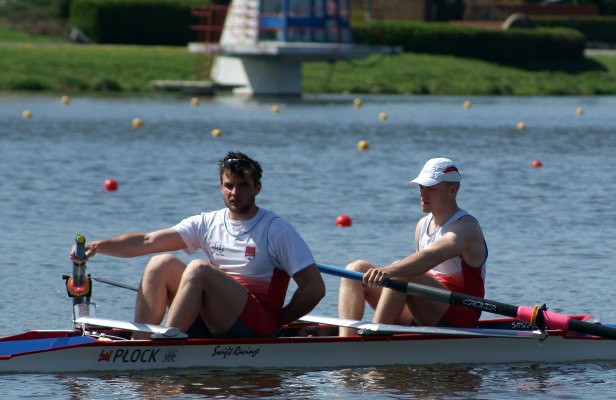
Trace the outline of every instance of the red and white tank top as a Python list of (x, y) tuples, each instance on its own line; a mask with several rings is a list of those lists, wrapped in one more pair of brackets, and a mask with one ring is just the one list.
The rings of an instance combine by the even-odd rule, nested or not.
[[(455, 257), (444, 261), (427, 272), (434, 277), (440, 282), (446, 286), (449, 290), (456, 291), (482, 298), (485, 294), (485, 282), (487, 251), (486, 245), (486, 257), (480, 267), (474, 267), (469, 264), (460, 256)], [(433, 218), (433, 214), (429, 214), (424, 220), (424, 224), (421, 229), (418, 246), (419, 250), (425, 249), (446, 234), (450, 225), (461, 218), (470, 214), (463, 210), (457, 210), (441, 227), (431, 234), (428, 233), (429, 226)]]

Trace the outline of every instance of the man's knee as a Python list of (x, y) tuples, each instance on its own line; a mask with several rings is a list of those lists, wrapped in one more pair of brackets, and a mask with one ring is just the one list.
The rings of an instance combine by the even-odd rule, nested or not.
[(175, 276), (177, 277), (181, 276), (185, 265), (180, 259), (170, 254), (159, 254), (161, 255), (156, 255), (151, 258), (145, 268), (143, 274), (143, 278), (147, 281), (153, 281), (168, 280)]
[(349, 270), (363, 273), (370, 269), (374, 267), (374, 265), (364, 260), (357, 260), (345, 266), (347, 270)]
[(220, 270), (205, 260), (198, 259), (190, 262), (187, 266), (185, 271), (183, 275), (187, 278), (198, 278), (207, 279), (207, 277), (220, 272)]
[(181, 263), (179, 259), (171, 254), (161, 254), (151, 257), (151, 258), (145, 268), (151, 270), (167, 266), (167, 265)]

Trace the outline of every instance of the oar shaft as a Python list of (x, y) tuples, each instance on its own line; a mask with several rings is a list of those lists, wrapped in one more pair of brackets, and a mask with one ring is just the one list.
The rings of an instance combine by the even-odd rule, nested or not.
[[(381, 286), (396, 290), (405, 293), (429, 298), (438, 301), (466, 307), (501, 315), (512, 317), (517, 317), (518, 307), (507, 304), (489, 300), (478, 297), (462, 294), (443, 289), (387, 278)], [(323, 272), (345, 278), (357, 280), (363, 280), (363, 274), (359, 272), (319, 263), (318, 268)]]
[(98, 277), (93, 277), (92, 279), (99, 282), (118, 287), (127, 289), (138, 292), (139, 288), (130, 285), (107, 279)]
[[(527, 306), (516, 306), (446, 290), (388, 278), (384, 281), (382, 286), (410, 294), (429, 298), (439, 301), (505, 316), (532, 323), (539, 320), (538, 315), (543, 319), (543, 325), (551, 328), (590, 334), (612, 339), (616, 339), (616, 329), (603, 325), (591, 323), (571, 318), (569, 316)], [(359, 272), (319, 263), (318, 268), (322, 272), (348, 279), (363, 280), (363, 274)]]
[(572, 331), (581, 332), (590, 334), (606, 338), (612, 339), (616, 339), (616, 329), (611, 327), (599, 324), (591, 323), (583, 321), (576, 319), (570, 318), (568, 322), (568, 329)]

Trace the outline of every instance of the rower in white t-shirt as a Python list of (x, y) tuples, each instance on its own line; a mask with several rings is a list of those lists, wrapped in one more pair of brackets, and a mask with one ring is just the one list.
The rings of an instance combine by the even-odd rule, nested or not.
[[(169, 308), (166, 325), (187, 333), (192, 337), (252, 337), (271, 336), (283, 325), (299, 318), (311, 311), (325, 295), (325, 286), (310, 250), (295, 229), (286, 221), (273, 213), (257, 207), (255, 200), (261, 189), (262, 168), (258, 162), (239, 152), (229, 152), (219, 164), (220, 190), (226, 208), (189, 217), (172, 227), (148, 233), (128, 233), (107, 239), (86, 243), (86, 259), (98, 253), (121, 257), (128, 257), (181, 250), (191, 254), (202, 248), (208, 259), (196, 259), (187, 264), (172, 254), (158, 254), (151, 258), (145, 268), (136, 301), (135, 322), (160, 324)], [(290, 278), (298, 285), (286, 306), (284, 302)], [(76, 258), (74, 248), (70, 257), (76, 262), (84, 261)], [(145, 338), (144, 333), (134, 333), (133, 338)]]
[(205, 252), (211, 264), (221, 269), (247, 289), (250, 294), (248, 302), (238, 320), (255, 333), (262, 335), (268, 335), (279, 326), (280, 315), (286, 294), (290, 277), (315, 262), (309, 248), (290, 224), (275, 214), (260, 208), (256, 215), (247, 220), (230, 220), (228, 208), (201, 214), (185, 219), (174, 227), (186, 244), (185, 253), (192, 254), (200, 248)]

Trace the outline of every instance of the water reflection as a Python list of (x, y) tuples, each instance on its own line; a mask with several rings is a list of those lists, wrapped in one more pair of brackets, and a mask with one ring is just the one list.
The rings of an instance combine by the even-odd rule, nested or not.
[(69, 399), (80, 400), (85, 398), (114, 399), (125, 396), (143, 399), (180, 398), (219, 398), (242, 397), (271, 397), (279, 394), (283, 376), (280, 371), (267, 372), (251, 370), (206, 370), (196, 371), (192, 370), (187, 372), (159, 373), (105, 374), (94, 376), (89, 375), (77, 376), (60, 376), (67, 391), (70, 395)]
[(320, 399), (325, 397), (408, 398), (422, 398), (439, 399), (461, 394), (471, 397), (481, 388), (482, 378), (472, 367), (457, 367), (441, 366), (419, 367), (399, 366), (395, 367), (329, 370), (207, 370), (191, 371), (167, 374), (163, 373), (153, 374), (144, 373), (124, 374), (80, 375), (62, 375), (58, 376), (69, 399), (98, 398), (109, 399), (127, 396), (145, 399), (176, 398), (217, 398), (264, 397), (287, 398), (291, 397)]
[(340, 371), (341, 376), (348, 387), (358, 393), (374, 393), (385, 394), (389, 397), (406, 398), (440, 399), (449, 397), (453, 395), (473, 397), (482, 386), (482, 377), (474, 371), (474, 368), (466, 366), (397, 366), (395, 367), (386, 367), (370, 368), (363, 371), (356, 369), (349, 369)]
[(266, 370), (248, 369), (225, 370), (221, 369), (204, 369), (145, 373), (34, 375), (14, 375), (0, 376), (4, 396), (15, 398), (37, 396), (76, 400), (85, 398), (106, 399), (129, 398), (149, 399), (230, 398), (316, 399), (331, 398), (376, 399), (414, 399), (529, 398), (561, 399), (586, 398), (591, 392), (593, 398), (613, 398), (613, 382), (616, 377), (616, 363), (604, 363), (481, 365), (451, 366), (444, 365), (428, 366), (403, 366), (314, 370), (300, 369), (270, 369)]
[(529, 396), (536, 398), (561, 398), (566, 399), (586, 397), (579, 394), (584, 393), (593, 393), (592, 398), (611, 398), (612, 396), (601, 396), (602, 392), (611, 392), (610, 384), (616, 373), (616, 363), (608, 362), (604, 363), (547, 364), (489, 365), (475, 368), (475, 372), (483, 377), (483, 390), (487, 390), (493, 393), (505, 393), (518, 394), (525, 398)]

